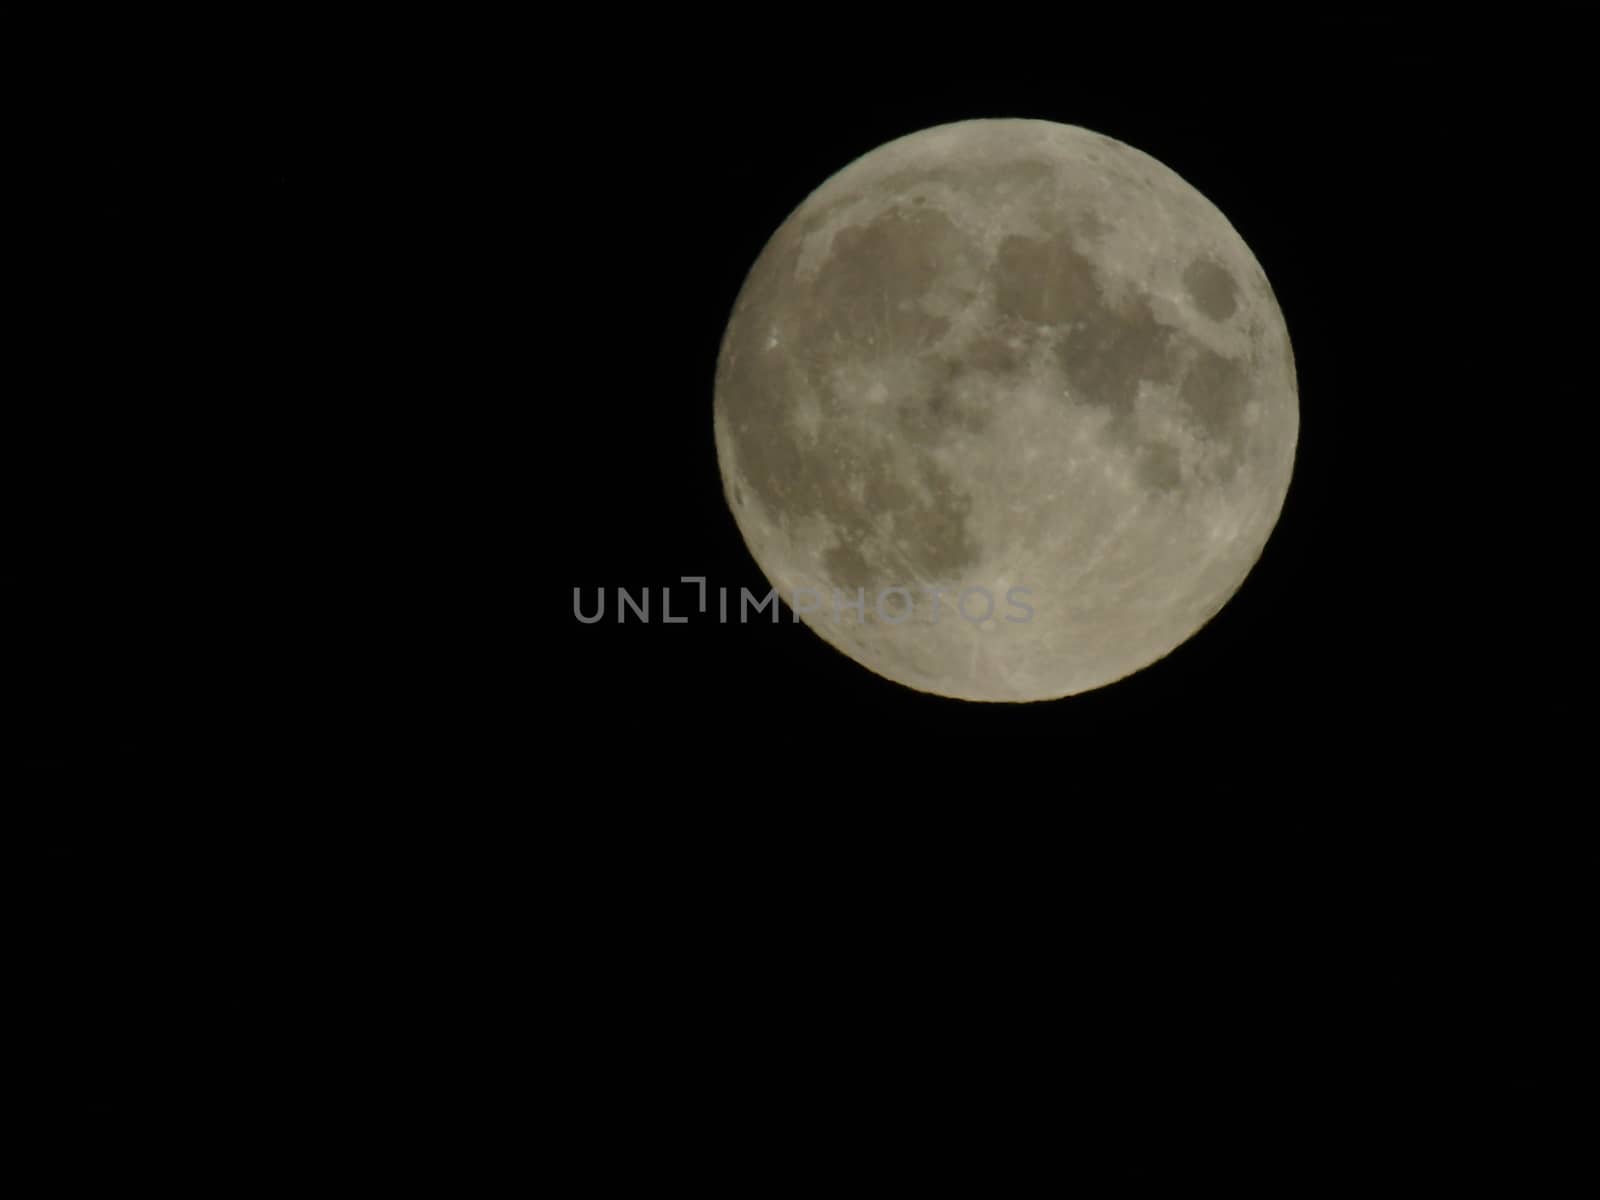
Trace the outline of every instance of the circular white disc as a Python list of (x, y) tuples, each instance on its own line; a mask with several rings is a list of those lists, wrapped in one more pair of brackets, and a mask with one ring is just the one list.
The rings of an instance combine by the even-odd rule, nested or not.
[(822, 184), (776, 231), (748, 275), (725, 333), (716, 381), (715, 434), (727, 499), (754, 558), (777, 590), (826, 641), (878, 674), (925, 692), (983, 702), (1049, 699), (1100, 687), (1151, 664), (1185, 641), (1229, 600), (1258, 558), (1280, 512), (1291, 476), (1299, 424), (1292, 351), (1276, 299), (1256, 259), (1220, 211), (1169, 169), (1125, 143), (1075, 127), (1035, 120), (976, 120), (920, 131), (870, 152)]

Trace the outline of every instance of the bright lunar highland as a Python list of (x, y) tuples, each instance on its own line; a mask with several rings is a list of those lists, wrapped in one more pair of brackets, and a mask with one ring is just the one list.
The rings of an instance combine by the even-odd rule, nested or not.
[(1102, 687), (1156, 662), (1197, 632), (1230, 599), (1258, 559), (1281, 511), (1293, 470), (1299, 415), (1292, 351), (1279, 305), (1257, 260), (1218, 208), (1161, 162), (1112, 138), (1051, 121), (972, 120), (916, 132), (869, 152), (827, 180), (775, 231), (743, 283), (724, 337), (716, 376), (714, 431), (726, 497), (753, 557), (779, 594), (824, 639), (869, 670), (917, 690), (974, 701), (1034, 701)]

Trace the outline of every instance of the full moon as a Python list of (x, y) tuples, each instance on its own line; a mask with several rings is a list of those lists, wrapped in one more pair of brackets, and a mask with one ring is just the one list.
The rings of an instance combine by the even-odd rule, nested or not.
[(1233, 596), (1259, 557), (1284, 505), (1300, 422), (1292, 351), (1277, 299), (1253, 254), (1219, 209), (1170, 169), (1138, 149), (1082, 128), (1038, 120), (970, 120), (919, 131), (872, 150), (828, 179), (779, 226), (748, 273), (723, 338), (715, 382), (714, 433), (726, 499), (753, 557), (780, 597), (816, 634), (870, 671), (919, 691), (972, 701), (1043, 701), (1099, 688), (1154, 664), (1192, 636)]

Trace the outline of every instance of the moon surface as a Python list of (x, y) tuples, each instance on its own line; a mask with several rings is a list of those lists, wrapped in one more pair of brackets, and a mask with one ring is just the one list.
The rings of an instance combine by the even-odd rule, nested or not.
[(745, 280), (723, 338), (716, 379), (713, 427), (726, 497), (750, 552), (783, 601), (821, 637), (872, 672), (920, 691), (973, 701), (1045, 701), (1102, 687), (1158, 661), (1197, 632), (1234, 594), (1260, 555), (1282, 508), (1292, 473), (1299, 419), (1292, 350), (1276, 298), (1253, 254), (1216, 206), (1159, 161), (1112, 138), (1052, 121), (972, 120), (915, 132), (871, 151), (826, 180), (775, 231)]

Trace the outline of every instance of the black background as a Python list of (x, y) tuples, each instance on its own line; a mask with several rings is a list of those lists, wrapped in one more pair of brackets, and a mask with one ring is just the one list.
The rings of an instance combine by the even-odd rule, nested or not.
[[(1514, 502), (1561, 512), (1569, 385), (1536, 374), (1567, 359), (1559, 285), (1583, 198), (1560, 147), (1573, 108), (1555, 29), (1445, 29), (1376, 19), (1218, 26), (994, 15), (968, 27), (803, 13), (538, 25), (508, 37), (369, 34), (243, 90), (145, 81), (128, 100), (91, 101), (53, 169), (31, 245), (46, 262), (23, 332), (38, 357), (12, 441), (19, 688), (45, 930), (75, 1051), (68, 1092), (103, 1119), (170, 1092), (337, 1109), (463, 1068), (434, 1042), (541, 1077), (539, 1129), (605, 1166), (726, 1163), (732, 1138), (767, 1167), (797, 1159), (871, 1143), (943, 1162), (945, 1121), (988, 1167), (1029, 1148), (1127, 1180), (1477, 1169), (1551, 1170), (1573, 1114), (1550, 1098), (1577, 1075), (1575, 918), (1586, 890), (1567, 832), (1579, 795), (1561, 765), (1581, 734), (1562, 557)], [(926, 126), (983, 115), (1056, 119), (1115, 136), (1170, 165), (1230, 217), (1273, 281), (1296, 352), (1302, 423), (1293, 488), (1262, 560), (1227, 608), (1171, 657), (1109, 688), (1045, 705), (970, 705), (918, 694), (866, 673), (798, 624), (578, 624), (572, 590), (673, 587), (676, 612), (690, 608), (685, 575), (766, 592), (723, 500), (710, 427), (716, 350), (743, 277), (773, 229), (826, 176), (885, 141)]]

